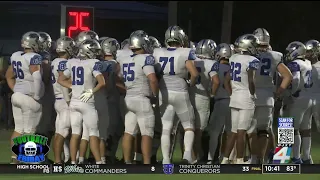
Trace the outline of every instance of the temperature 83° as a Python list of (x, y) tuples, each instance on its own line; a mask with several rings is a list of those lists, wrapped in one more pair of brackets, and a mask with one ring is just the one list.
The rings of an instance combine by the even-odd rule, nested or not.
[(282, 164), (279, 164), (275, 165), (263, 165), (263, 174), (298, 174), (300, 173), (300, 169), (299, 165), (291, 164), (293, 165)]

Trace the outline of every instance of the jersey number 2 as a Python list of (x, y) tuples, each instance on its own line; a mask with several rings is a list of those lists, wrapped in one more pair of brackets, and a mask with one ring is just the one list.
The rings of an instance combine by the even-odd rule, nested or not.
[(13, 61), (12, 64), (13, 70), (16, 76), (16, 78), (20, 79), (24, 79), (24, 73), (21, 68), (22, 68), (22, 63), (19, 61), (15, 62), (17, 61)]
[(262, 65), (260, 69), (260, 75), (263, 76), (268, 76), (270, 75), (271, 61), (269, 58), (264, 58), (261, 60), (262, 64)]
[(175, 75), (174, 66), (174, 57), (169, 57), (171, 58), (165, 57), (160, 57), (159, 60), (160, 63), (162, 63), (162, 67), (161, 68), (162, 72), (163, 72), (168, 62), (169, 62), (170, 66), (169, 76), (170, 75)]
[(134, 68), (135, 64), (136, 63), (129, 63), (127, 64), (123, 64), (123, 74), (124, 82), (129, 81), (129, 82), (134, 80), (135, 78), (135, 72), (131, 69)]
[(72, 69), (73, 77), (72, 81), (72, 85), (83, 85), (84, 83), (84, 68), (80, 66), (79, 67), (73, 66)]
[(231, 62), (231, 73), (230, 75), (232, 80), (234, 81), (241, 82), (241, 75), (240, 77), (241, 70), (241, 63), (237, 63)]

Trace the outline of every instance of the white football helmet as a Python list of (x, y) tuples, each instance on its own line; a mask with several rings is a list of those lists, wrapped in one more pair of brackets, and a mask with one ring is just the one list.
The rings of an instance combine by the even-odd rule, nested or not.
[(166, 30), (165, 35), (165, 44), (167, 45), (171, 42), (178, 42), (181, 46), (185, 46), (186, 36), (185, 38), (185, 33), (182, 28), (181, 28), (178, 26), (171, 26)]
[(253, 32), (253, 36), (254, 34), (259, 40), (259, 45), (264, 45), (268, 46), (270, 43), (270, 36), (267, 30), (263, 28), (259, 28), (257, 29)]
[(217, 61), (221, 60), (221, 58), (229, 59), (233, 54), (233, 51), (230, 45), (226, 43), (222, 43), (220, 44), (216, 47), (214, 55), (216, 61), (217, 59)]
[(305, 43), (306, 49), (306, 58), (309, 59), (309, 58), (312, 59), (317, 58), (319, 56), (320, 52), (320, 45), (319, 41), (315, 40), (310, 40)]
[(52, 40), (49, 34), (45, 32), (38, 32), (40, 36), (40, 40), (39, 38), (40, 44), (40, 49), (43, 51), (48, 51), (48, 53), (52, 45)]
[(129, 49), (129, 39), (125, 39), (125, 40), (121, 42), (121, 47), (119, 48), (124, 49)]
[(242, 52), (247, 52), (251, 55), (254, 56), (258, 55), (258, 52), (257, 47), (259, 43), (259, 41), (257, 37), (256, 37), (252, 34), (246, 34), (242, 36), (241, 36), (236, 40), (235, 45), (237, 45), (237, 49)]
[(140, 49), (140, 48), (144, 50), (144, 51), (148, 53), (152, 53), (153, 48), (152, 47), (151, 43), (148, 36), (144, 31), (140, 30), (134, 32), (130, 35), (129, 42), (129, 48), (133, 50), (134, 49)]
[(214, 51), (216, 47), (216, 43), (213, 40), (209, 39), (204, 39), (200, 41), (197, 45), (195, 52), (196, 56), (200, 58), (212, 59), (214, 56)]
[(120, 49), (120, 46), (117, 40), (113, 38), (108, 38), (104, 40), (103, 40), (100, 45), (101, 45), (102, 53), (104, 55), (112, 55), (115, 59), (117, 51), (118, 50)]
[(80, 43), (79, 47), (79, 51), (77, 56), (81, 59), (94, 59), (101, 55), (101, 47), (97, 40), (89, 39), (86, 40)]
[(75, 37), (75, 42), (77, 46), (81, 44), (80, 43), (86, 40), (90, 39), (94, 40), (99, 41), (99, 37), (97, 33), (93, 31), (89, 30), (90, 31), (84, 31), (80, 32), (76, 38)]
[(23, 47), (25, 49), (31, 49), (35, 52), (39, 52), (40, 50), (40, 35), (36, 32), (31, 31), (26, 33), (22, 36), (21, 43), (21, 47)]
[(306, 46), (302, 43), (298, 41), (293, 41), (295, 42), (292, 42), (287, 46), (285, 56), (285, 60), (289, 62), (290, 61), (292, 61), (298, 58), (303, 58), (301, 59), (305, 58), (306, 52)]

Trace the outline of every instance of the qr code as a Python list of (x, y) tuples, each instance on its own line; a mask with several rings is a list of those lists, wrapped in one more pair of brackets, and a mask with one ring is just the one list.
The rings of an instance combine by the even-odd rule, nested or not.
[(294, 128), (278, 128), (278, 144), (294, 144)]

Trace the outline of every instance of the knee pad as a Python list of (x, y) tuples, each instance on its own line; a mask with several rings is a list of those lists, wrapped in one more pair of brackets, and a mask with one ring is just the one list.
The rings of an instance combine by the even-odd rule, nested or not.
[(82, 128), (81, 124), (73, 123), (71, 123), (72, 134), (81, 135), (82, 129)]
[(154, 134), (155, 120), (155, 115), (154, 117), (153, 113), (151, 113), (146, 117), (142, 116), (138, 116), (137, 120), (139, 125), (139, 130), (140, 128), (141, 135), (148, 136), (149, 136), (153, 138)]
[(94, 136), (99, 137), (99, 132), (98, 127), (94, 128), (89, 128), (88, 127), (89, 137)]
[(58, 134), (59, 134), (65, 138), (69, 135), (69, 129), (59, 128), (57, 129), (56, 129), (55, 133)]
[(269, 131), (267, 130), (257, 130), (257, 133), (258, 137), (265, 137), (269, 138)]

